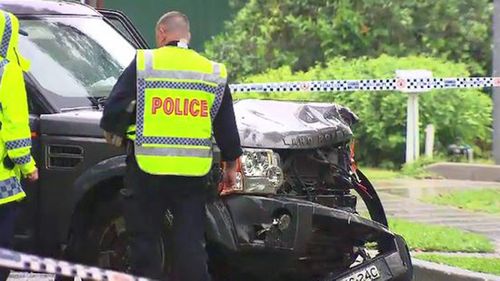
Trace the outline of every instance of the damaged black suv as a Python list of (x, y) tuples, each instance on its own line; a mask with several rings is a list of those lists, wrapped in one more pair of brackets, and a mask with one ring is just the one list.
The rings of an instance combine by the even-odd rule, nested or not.
[[(408, 249), (403, 239), (389, 230), (382, 205), (373, 187), (365, 176), (356, 168), (350, 146), (353, 134), (351, 129), (358, 117), (348, 109), (337, 104), (283, 102), (259, 100), (241, 100), (234, 104), (244, 152), (241, 161), (238, 188), (231, 193), (215, 197), (207, 206), (208, 222), (206, 232), (211, 274), (216, 281), (229, 280), (412, 280), (412, 266)], [(102, 106), (121, 72), (134, 57), (136, 48), (147, 48), (145, 41), (122, 13), (107, 10), (97, 11), (80, 3), (36, 0), (0, 0), (0, 8), (17, 15), (28, 36), (20, 36), (20, 50), (32, 63), (30, 71), (26, 74), (33, 142), (33, 153), (40, 170), (40, 181), (34, 184), (26, 183), (28, 199), (23, 202), (23, 216), (16, 232), (17, 249), (52, 257), (71, 257), (83, 263), (124, 271), (128, 271), (127, 237), (120, 208), (120, 196), (125, 168), (124, 151), (106, 144), (98, 124), (102, 113)], [(169, 261), (169, 228), (171, 217), (165, 213), (165, 234), (157, 239), (167, 272)], [(367, 206), (369, 219), (357, 213), (358, 197)]]

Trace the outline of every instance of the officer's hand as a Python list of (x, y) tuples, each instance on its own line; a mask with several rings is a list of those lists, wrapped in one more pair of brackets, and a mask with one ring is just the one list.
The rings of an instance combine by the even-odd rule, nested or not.
[(31, 182), (33, 182), (37, 181), (39, 177), (38, 170), (39, 169), (35, 169), (33, 172), (27, 175), (26, 174), (26, 179)]
[(121, 147), (123, 143), (123, 138), (119, 136), (109, 132), (104, 131), (104, 136), (105, 138), (107, 143), (112, 145), (114, 146)]
[(235, 187), (237, 182), (237, 161), (232, 161), (230, 162), (226, 162), (224, 168), (223, 174), (222, 185), (227, 189), (231, 189)]

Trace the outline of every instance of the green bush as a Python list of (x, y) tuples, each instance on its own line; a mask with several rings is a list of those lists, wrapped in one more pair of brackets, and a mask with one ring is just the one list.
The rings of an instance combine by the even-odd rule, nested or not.
[[(344, 105), (352, 109), (362, 120), (355, 129), (355, 136), (358, 142), (357, 149), (357, 159), (370, 166), (378, 166), (383, 163), (391, 162), (398, 166), (404, 162), (405, 149), (406, 111), (407, 95), (399, 92), (344, 92), (340, 93), (264, 93), (236, 94), (234, 98), (254, 98), (334, 102)], [(481, 143), (491, 144), (492, 102), (489, 96), (478, 90), (466, 89), (462, 90), (435, 90), (421, 95), (420, 102), (420, 129), (422, 146), (424, 139), (423, 129), (428, 124), (434, 124), (436, 131), (436, 145), (441, 151), (445, 151), (447, 145), (454, 142), (457, 137), (461, 138), (464, 143)], [(298, 81), (305, 80), (355, 79), (378, 78), (394, 78), (396, 69), (427, 69), (433, 71), (434, 77), (468, 77), (469, 73), (465, 64), (453, 63), (440, 59), (413, 56), (403, 58), (399, 58), (383, 55), (375, 59), (364, 58), (352, 60), (347, 60), (343, 58), (336, 58), (327, 62), (326, 66), (318, 65), (305, 72), (292, 73), (291, 67), (284, 67), (246, 78), (244, 82)]]
[(232, 6), (236, 9), (241, 8), (232, 21), (226, 23), (225, 32), (216, 36), (206, 44), (206, 51), (209, 57), (225, 62), (229, 67), (232, 78), (240, 78), (250, 74), (260, 73), (270, 68), (276, 68), (287, 65), (291, 66), (293, 71), (306, 70), (317, 63), (323, 63), (335, 57), (342, 56), (350, 58), (365, 56), (375, 57), (385, 53), (394, 56), (405, 56), (419, 54), (424, 54), (467, 63), (474, 74), (486, 74), (490, 68), (492, 39), (491, 32), (492, 0), (425, 0), (366, 0), (362, 1), (340, 0), (327, 1), (321, 0), (232, 0)]

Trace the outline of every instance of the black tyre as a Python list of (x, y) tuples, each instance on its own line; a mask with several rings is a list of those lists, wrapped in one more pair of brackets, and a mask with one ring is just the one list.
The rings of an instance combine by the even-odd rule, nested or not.
[[(126, 232), (124, 219), (122, 213), (120, 194), (116, 194), (111, 200), (99, 202), (85, 211), (85, 216), (78, 216), (86, 221), (82, 226), (73, 228), (69, 240), (68, 247), (65, 252), (66, 258), (73, 261), (123, 272), (130, 272), (130, 250), (128, 244), (128, 237)], [(162, 261), (166, 273), (168, 269), (167, 238), (167, 232), (166, 230), (158, 242), (158, 250), (161, 254)]]

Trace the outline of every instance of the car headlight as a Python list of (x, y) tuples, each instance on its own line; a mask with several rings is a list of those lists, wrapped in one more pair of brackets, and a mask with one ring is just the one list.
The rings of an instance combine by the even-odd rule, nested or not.
[(280, 167), (280, 159), (278, 154), (268, 149), (244, 149), (243, 154), (240, 159), (240, 167), (237, 178), (237, 185), (231, 190), (234, 192), (271, 194), (275, 194), (283, 182), (283, 173)]

